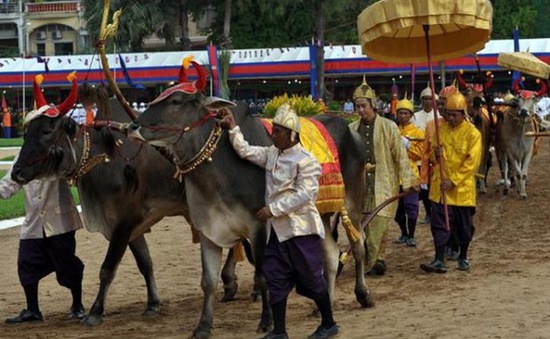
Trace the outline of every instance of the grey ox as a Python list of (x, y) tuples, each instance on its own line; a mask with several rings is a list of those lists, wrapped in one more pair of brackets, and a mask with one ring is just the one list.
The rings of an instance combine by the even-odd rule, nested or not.
[[(266, 241), (266, 225), (255, 217), (256, 212), (265, 205), (265, 174), (264, 170), (238, 156), (231, 146), (227, 133), (223, 133), (216, 117), (215, 109), (234, 105), (219, 98), (205, 97), (201, 92), (205, 85), (206, 71), (195, 63), (200, 78), (194, 83), (184, 83), (168, 89), (149, 105), (148, 109), (130, 126), (129, 138), (164, 148), (174, 155), (186, 186), (186, 195), (190, 208), (190, 215), (195, 227), (200, 233), (201, 254), (203, 270), (201, 284), (204, 294), (204, 303), (200, 320), (193, 333), (195, 338), (205, 338), (210, 336), (213, 322), (213, 307), (216, 285), (220, 269), (223, 248), (231, 248), (244, 237), (250, 239), (256, 266), (255, 283), (266, 298), (266, 284), (261, 269)], [(342, 173), (346, 188), (346, 205), (353, 224), (359, 226), (364, 185), (363, 178), (365, 151), (359, 136), (350, 130), (345, 119), (324, 115), (315, 117), (323, 124), (333, 138), (339, 153)], [(253, 145), (271, 145), (270, 137), (261, 123), (248, 112), (247, 106), (240, 104), (233, 110), (235, 118), (248, 142)], [(338, 266), (339, 249), (331, 235), (329, 219), (331, 215), (326, 213), (323, 217), (327, 236), (323, 243), (324, 266), (327, 281), (332, 297)], [(364, 278), (364, 260), (365, 254), (362, 239), (354, 244), (356, 279), (355, 292), (358, 302), (365, 307), (373, 306)], [(260, 323), (260, 329), (265, 329), (265, 323)], [(270, 312), (268, 307), (262, 312)], [(261, 322), (266, 319), (264, 313)]]
[[(85, 321), (89, 326), (102, 323), (108, 289), (114, 278), (118, 266), (128, 245), (135, 258), (138, 267), (145, 279), (147, 290), (147, 305), (144, 315), (158, 315), (160, 304), (153, 273), (153, 268), (144, 234), (149, 228), (166, 216), (183, 215), (189, 217), (183, 185), (172, 178), (175, 168), (174, 164), (149, 145), (140, 145), (130, 142), (125, 135), (107, 128), (98, 129), (78, 126), (71, 118), (64, 116), (53, 118), (42, 116), (30, 122), (27, 127), (24, 142), (12, 175), (14, 180), (23, 184), (35, 179), (52, 176), (75, 180), (77, 184), (85, 223), (88, 230), (101, 232), (110, 243), (100, 271), (100, 287), (95, 301)], [(112, 114), (108, 118), (120, 121), (130, 121), (117, 100), (102, 99), (97, 119), (104, 119), (109, 107)], [(234, 262), (229, 259), (224, 269), (225, 294), (223, 300), (231, 300), (237, 289), (234, 273)]]
[(514, 88), (517, 95), (515, 99), (508, 103), (509, 107), (498, 113), (498, 118), (496, 128), (495, 147), (504, 185), (503, 193), (507, 194), (510, 188), (510, 182), (508, 178), (515, 176), (518, 193), (521, 199), (527, 199), (526, 186), (529, 165), (532, 157), (534, 144), (534, 137), (525, 136), (527, 132), (536, 132), (536, 125), (533, 117), (536, 103), (536, 97), (547, 91), (544, 82), (541, 82), (541, 89), (537, 92), (525, 90), (519, 90), (518, 81), (514, 82)]

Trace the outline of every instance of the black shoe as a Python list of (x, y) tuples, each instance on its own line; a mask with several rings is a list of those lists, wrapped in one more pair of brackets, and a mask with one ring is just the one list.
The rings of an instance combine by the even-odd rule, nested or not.
[(70, 319), (82, 319), (87, 316), (86, 315), (84, 307), (81, 305), (77, 306), (73, 306), (70, 311), (69, 316)]
[(426, 272), (431, 273), (446, 273), (447, 271), (447, 267), (444, 262), (443, 262), (439, 260), (435, 260), (428, 264), (422, 264), (421, 263), (420, 268)]
[(459, 259), (458, 261), (457, 268), (458, 270), (465, 271), (469, 271), (470, 269), (470, 265), (468, 260), (466, 259)]
[(366, 274), (366, 275), (373, 276), (383, 276), (385, 273), (387, 269), (387, 267), (384, 261), (382, 260), (377, 260), (371, 269)]
[(315, 332), (308, 336), (308, 339), (325, 339), (330, 338), (336, 335), (339, 331), (339, 327), (336, 323), (334, 325), (328, 328), (326, 328), (321, 325), (317, 328)]
[(260, 339), (288, 339), (288, 336), (286, 332), (280, 334), (276, 334), (272, 332), (270, 332), (265, 336)]
[(408, 238), (407, 236), (401, 235), (401, 236), (393, 242), (396, 244), (402, 244), (406, 242)]
[(7, 318), (5, 321), (6, 324), (16, 324), (26, 322), (39, 321), (43, 321), (43, 318), (41, 313), (39, 312), (35, 312), (24, 309), (23, 309), (18, 316), (10, 318)]
[(417, 246), (416, 241), (413, 237), (409, 237), (406, 241), (407, 246), (411, 247), (415, 247)]

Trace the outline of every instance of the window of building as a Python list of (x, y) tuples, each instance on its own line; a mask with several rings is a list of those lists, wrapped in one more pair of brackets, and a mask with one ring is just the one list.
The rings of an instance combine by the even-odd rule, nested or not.
[(55, 43), (55, 55), (73, 55), (74, 53), (73, 42), (62, 42), (58, 43)]
[(36, 44), (37, 48), (37, 54), (41, 56), (47, 55), (46, 54), (46, 47), (45, 43), (38, 43)]

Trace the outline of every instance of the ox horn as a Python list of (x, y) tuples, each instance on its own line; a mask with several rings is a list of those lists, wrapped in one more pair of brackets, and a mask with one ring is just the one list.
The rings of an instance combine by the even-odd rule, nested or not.
[(198, 75), (198, 78), (195, 83), (195, 88), (196, 86), (197, 90), (201, 91), (206, 87), (206, 83), (207, 73), (204, 67), (203, 67), (196, 62), (195, 61), (191, 61), (197, 71)]
[(34, 99), (36, 103), (37, 108), (39, 108), (48, 104), (40, 87), (43, 81), (43, 75), (39, 74), (40, 75), (36, 75), (33, 84), (33, 89)]
[(193, 59), (193, 57), (192, 55), (184, 58), (183, 58), (181, 67), (179, 72), (178, 79), (178, 83), (185, 83), (189, 82), (187, 77), (187, 73), (186, 71), (191, 63)]
[(78, 88), (77, 81), (76, 72), (72, 72), (65, 78), (72, 83), (71, 88), (69, 95), (62, 103), (57, 106), (58, 112), (59, 110), (60, 115), (65, 115), (73, 107), (77, 100), (77, 92)]
[(522, 79), (518, 77), (516, 80), (514, 80), (512, 87), (515, 95), (519, 94), (520, 90), (519, 84)]
[(467, 88), (469, 87), (467, 83), (466, 83), (462, 77), (463, 70), (459, 70), (459, 72), (457, 72), (457, 78), (459, 85), (463, 87), (463, 88)]
[(547, 86), (545, 82), (546, 81), (541, 81), (541, 79), (537, 79), (537, 82), (540, 83), (540, 88), (538, 92), (537, 91), (537, 96), (541, 96), (546, 93), (547, 93)]

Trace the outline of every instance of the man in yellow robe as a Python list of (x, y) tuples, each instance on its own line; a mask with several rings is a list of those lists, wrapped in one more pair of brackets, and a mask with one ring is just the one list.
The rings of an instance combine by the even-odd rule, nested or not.
[[(404, 190), (417, 190), (417, 180), (412, 172), (403, 141), (396, 124), (392, 121), (378, 115), (374, 110), (375, 93), (363, 78), (363, 83), (354, 91), (353, 98), (356, 110), (362, 118), (350, 124), (350, 128), (358, 132), (361, 136), (365, 145), (367, 154), (365, 168), (366, 191), (363, 212), (367, 214), (373, 211), (375, 207), (381, 204), (386, 200), (399, 193), (400, 183)], [(388, 226), (395, 215), (398, 203), (393, 203), (383, 208), (367, 227), (366, 232), (367, 256), (367, 264), (372, 275), (383, 275), (387, 268), (384, 259), (384, 248)]]
[[(423, 144), (424, 132), (417, 128), (411, 121), (414, 115), (414, 107), (411, 101), (404, 99), (397, 102), (396, 109), (399, 132), (404, 139), (411, 168), (413, 173), (418, 180), (419, 176), (419, 168), (416, 163), (422, 159), (423, 149)], [(401, 244), (406, 243), (408, 247), (416, 247), (416, 241), (414, 237), (419, 209), (419, 194), (415, 193), (406, 196), (399, 199), (397, 211), (395, 216), (395, 220), (398, 224), (401, 231), (401, 236), (394, 243)]]
[[(475, 174), (480, 164), (482, 143), (480, 133), (475, 126), (466, 120), (466, 113), (467, 105), (465, 97), (458, 92), (448, 96), (445, 108), (447, 122), (441, 123), (440, 134), (440, 147), (435, 140), (435, 135), (430, 136), (430, 154), (431, 160), (435, 165), (430, 184), (430, 199), (432, 203), (432, 217), (431, 230), (434, 241), (435, 251), (435, 259), (428, 264), (420, 265), (421, 269), (427, 272), (446, 273), (447, 269), (444, 256), (445, 248), (452, 234), (456, 236), (460, 249), (457, 269), (467, 271), (471, 268), (467, 258), (468, 249), (474, 233), (473, 219), (476, 203), (476, 193)], [(446, 228), (444, 201), (448, 207), (450, 230)], [(444, 165), (443, 179), (441, 178), (438, 158), (442, 157)]]

